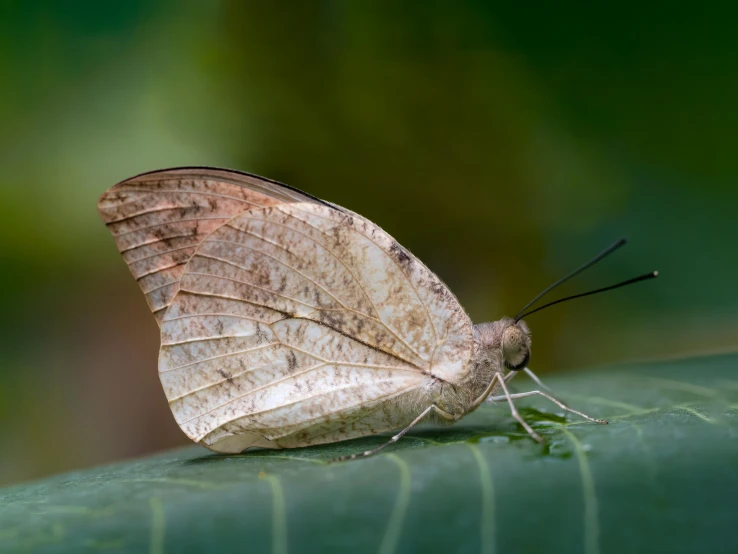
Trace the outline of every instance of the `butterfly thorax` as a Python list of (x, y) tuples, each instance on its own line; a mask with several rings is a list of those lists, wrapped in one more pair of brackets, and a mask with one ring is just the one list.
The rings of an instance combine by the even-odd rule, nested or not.
[[(527, 364), (530, 353), (530, 332), (524, 322), (516, 322), (511, 318), (507, 317), (497, 321), (478, 324), (473, 327), (473, 337), (474, 343), (468, 376), (461, 384), (455, 387), (443, 387), (437, 403), (444, 410), (454, 414), (465, 414), (471, 411), (474, 402), (486, 389), (496, 373), (504, 373), (506, 368), (512, 370), (520, 369)], [(491, 394), (496, 395), (496, 388)]]

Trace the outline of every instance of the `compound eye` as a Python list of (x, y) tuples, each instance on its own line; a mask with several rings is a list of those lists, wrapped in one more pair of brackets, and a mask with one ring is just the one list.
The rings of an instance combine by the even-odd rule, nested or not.
[(528, 364), (530, 356), (530, 339), (528, 334), (522, 329), (515, 325), (511, 325), (504, 331), (502, 339), (502, 353), (505, 367), (513, 371), (516, 371), (523, 368)]
[[(517, 363), (511, 363), (512, 361), (505, 360), (504, 363), (505, 367), (512, 371), (517, 371), (527, 366), (529, 362), (530, 358), (530, 350), (526, 350), (524, 355), (521, 360)], [(517, 362), (517, 360), (514, 361)]]

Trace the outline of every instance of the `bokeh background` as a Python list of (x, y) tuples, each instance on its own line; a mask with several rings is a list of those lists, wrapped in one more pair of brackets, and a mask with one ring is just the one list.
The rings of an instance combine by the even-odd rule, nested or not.
[(187, 443), (171, 417), (157, 377), (158, 328), (95, 208), (98, 195), (118, 181), (143, 171), (178, 165), (221, 165), (272, 177), (361, 213), (388, 230), (446, 281), (476, 322), (514, 314), (533, 294), (619, 237), (629, 237), (630, 246), (563, 287), (557, 294), (579, 292), (659, 268), (661, 279), (543, 311), (527, 320), (535, 334), (532, 366), (539, 374), (646, 358), (676, 357), (738, 349), (738, 224), (735, 219), (738, 196), (738, 38), (735, 8), (659, 7), (641, 3), (633, 12), (619, 5), (570, 9), (525, 3), (356, 1), (272, 2), (219, 1), (25, 2), (10, 0), (0, 8), (0, 484), (141, 454)]

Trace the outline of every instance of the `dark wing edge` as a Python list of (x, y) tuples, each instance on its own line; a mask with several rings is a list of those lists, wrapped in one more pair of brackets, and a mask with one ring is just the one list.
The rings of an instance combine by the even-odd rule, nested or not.
[(143, 172), (125, 179), (119, 182), (103, 194), (100, 199), (113, 189), (121, 185), (149, 176), (166, 173), (175, 172), (221, 172), (253, 179), (264, 182), (279, 188), (286, 189), (285, 193), (294, 193), (302, 196), (293, 198), (295, 202), (310, 200), (342, 211), (343, 208), (321, 199), (300, 189), (284, 183), (252, 173), (234, 169), (214, 166), (175, 166), (173, 167)]

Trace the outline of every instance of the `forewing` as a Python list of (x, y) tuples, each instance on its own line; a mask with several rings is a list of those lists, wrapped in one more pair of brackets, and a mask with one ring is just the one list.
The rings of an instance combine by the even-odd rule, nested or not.
[(248, 174), (212, 168), (176, 168), (143, 174), (119, 183), (106, 192), (99, 201), (98, 208), (102, 218), (114, 236), (118, 248), (146, 296), (148, 303), (160, 323), (177, 290), (185, 266), (197, 247), (207, 235), (236, 215), (250, 209), (292, 202), (312, 202), (314, 198), (281, 184)]
[[(258, 437), (275, 446), (309, 444), (397, 428), (397, 418), (380, 412), (388, 401), (407, 395), (437, 379), (458, 383), (465, 377), (471, 352), (471, 322), (443, 283), (421, 263), (374, 224), (358, 216), (316, 203), (295, 203), (250, 210), (233, 218), (206, 237), (187, 265), (177, 295), (163, 322), (160, 376), (177, 422), (191, 438), (215, 449), (239, 450), (243, 445), (265, 445)], [(234, 447), (231, 438), (250, 436)]]

